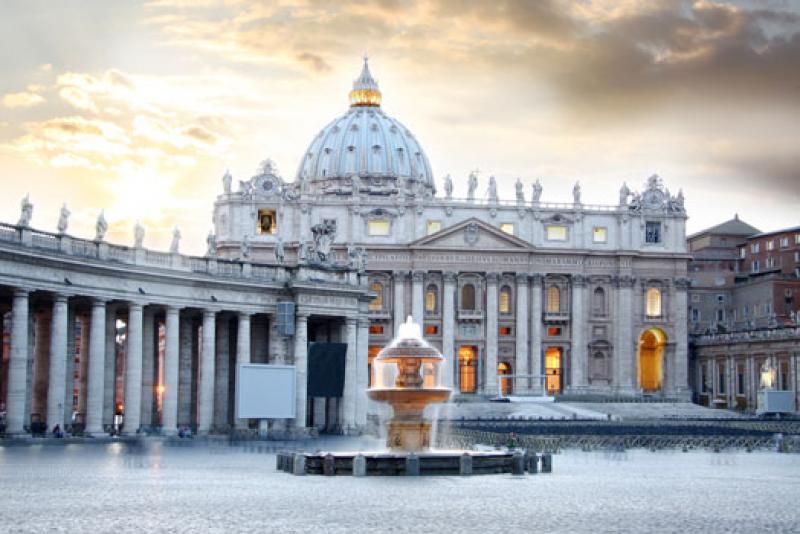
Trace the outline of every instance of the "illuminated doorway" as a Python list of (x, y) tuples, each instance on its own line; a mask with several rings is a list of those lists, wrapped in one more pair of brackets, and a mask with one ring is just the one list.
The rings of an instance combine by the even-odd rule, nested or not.
[(473, 346), (461, 346), (459, 349), (459, 385), (461, 393), (475, 393), (476, 389), (476, 376), (477, 354), (477, 347)]
[(504, 362), (498, 364), (497, 370), (499, 377), (498, 375), (498, 379), (500, 384), (500, 390), (502, 395), (505, 396), (512, 394), (513, 390), (513, 379), (504, 377), (503, 375), (511, 375), (511, 368), (509, 364)]
[(545, 387), (547, 395), (555, 395), (561, 392), (562, 388), (562, 349), (554, 347), (548, 347), (545, 352)]
[(663, 372), (663, 354), (667, 338), (665, 334), (661, 329), (656, 328), (652, 328), (645, 331), (641, 336), (639, 342), (639, 360), (638, 373), (639, 385), (644, 392), (653, 392), (660, 391), (662, 386)]
[(372, 373), (373, 363), (375, 358), (382, 349), (382, 346), (374, 345), (370, 345), (368, 348), (368, 387), (372, 387), (373, 383), (373, 378)]

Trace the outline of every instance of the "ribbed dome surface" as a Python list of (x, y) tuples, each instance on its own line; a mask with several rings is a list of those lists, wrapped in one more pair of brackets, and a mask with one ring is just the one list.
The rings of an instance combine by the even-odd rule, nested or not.
[[(407, 181), (422, 182), (431, 193), (435, 190), (430, 164), (422, 148), (412, 133), (398, 121), (384, 113), (378, 105), (368, 105), (363, 101), (353, 106), (343, 115), (326, 125), (311, 142), (300, 163), (297, 176), (297, 180), (306, 180), (314, 187), (315, 182), (330, 183), (356, 175), (360, 178), (395, 178), (397, 187), (408, 187)], [(380, 97), (376, 82), (372, 79), (365, 62), (364, 70), (354, 85), (354, 92), (368, 88)]]

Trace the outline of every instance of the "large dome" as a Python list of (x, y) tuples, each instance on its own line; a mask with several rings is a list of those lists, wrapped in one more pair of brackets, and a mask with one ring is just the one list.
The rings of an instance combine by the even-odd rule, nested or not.
[(385, 192), (387, 188), (404, 189), (413, 193), (434, 194), (435, 187), (429, 162), (422, 148), (412, 133), (398, 121), (384, 113), (380, 106), (381, 96), (377, 83), (372, 77), (365, 58), (363, 69), (350, 94), (351, 107), (346, 113), (326, 125), (314, 138), (305, 152), (297, 172), (297, 182), (317, 191), (334, 193), (351, 192), (354, 184), (358, 183), (362, 191), (378, 191)]

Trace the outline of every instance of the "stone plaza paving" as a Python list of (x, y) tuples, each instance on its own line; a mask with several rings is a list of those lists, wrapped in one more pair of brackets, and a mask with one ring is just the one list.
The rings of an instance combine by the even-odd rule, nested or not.
[[(587, 453), (569, 449), (554, 457), (554, 472), (549, 475), (455, 477), (297, 477), (275, 471), (275, 455), (266, 452), (263, 444), (246, 447), (210, 446), (187, 442), (188, 447), (170, 447), (156, 440), (138, 448), (117, 444), (0, 447), (0, 532), (410, 532), (724, 532), (800, 532), (797, 504), (800, 494), (800, 455), (765, 452), (649, 452), (644, 450)], [(377, 440), (321, 440), (318, 444), (329, 449), (378, 446)]]

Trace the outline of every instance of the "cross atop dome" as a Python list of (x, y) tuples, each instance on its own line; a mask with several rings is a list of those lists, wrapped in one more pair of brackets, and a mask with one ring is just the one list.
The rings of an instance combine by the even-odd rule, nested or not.
[(363, 67), (360, 76), (354, 81), (352, 89), (349, 96), (351, 107), (379, 107), (381, 102), (381, 94), (377, 82), (372, 76), (368, 66), (368, 58), (365, 54)]

